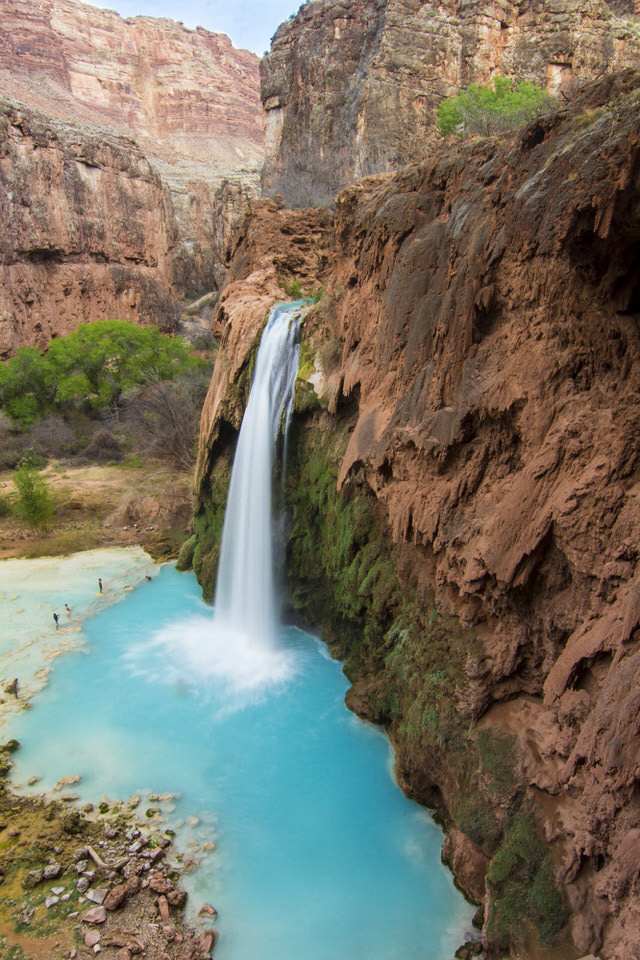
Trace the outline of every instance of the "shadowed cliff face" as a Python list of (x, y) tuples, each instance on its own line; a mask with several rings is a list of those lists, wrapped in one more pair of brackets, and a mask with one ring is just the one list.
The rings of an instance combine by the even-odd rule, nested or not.
[[(484, 935), (488, 946), (501, 944), (493, 916), (509, 900), (507, 860), (513, 857), (515, 800), (530, 804), (571, 917), (566, 958), (591, 953), (626, 960), (640, 950), (637, 850), (640, 834), (637, 739), (639, 654), (640, 328), (640, 96), (638, 75), (605, 77), (554, 115), (534, 122), (512, 136), (442, 146), (427, 159), (391, 176), (363, 181), (338, 196), (333, 234), (317, 235), (312, 255), (290, 240), (306, 231), (305, 213), (280, 210), (279, 237), (271, 225), (267, 244), (276, 259), (298, 248), (300, 274), (312, 285), (321, 269), (328, 292), (306, 323), (307, 350), (315, 353), (314, 386), (323, 399), (298, 413), (299, 442), (318, 444), (323, 430), (342, 432), (345, 446), (335, 456), (337, 485), (349, 498), (364, 492), (387, 527), (391, 555), (406, 596), (458, 621), (438, 670), (417, 679), (425, 697), (453, 659), (462, 665), (446, 702), (427, 698), (429, 709), (455, 711), (458, 741), (428, 751), (421, 733), (410, 732), (412, 703), (398, 711), (409, 665), (431, 655), (405, 632), (387, 629), (398, 610), (380, 605), (378, 639), (369, 620), (366, 650), (341, 644), (354, 685), (349, 702), (363, 714), (387, 725), (397, 747), (397, 775), (410, 794), (438, 806), (449, 828), (447, 855), (464, 887), (487, 907)], [(265, 289), (264, 217), (257, 208), (237, 252), (237, 280), (227, 289), (219, 319), (227, 361), (216, 372), (203, 418), (198, 500), (201, 519), (210, 505), (216, 465), (237, 428), (230, 399), (274, 291)], [(484, 733), (513, 743), (515, 787), (491, 800), (502, 838), (489, 841), (458, 814), (461, 748), (472, 759)], [(363, 556), (368, 537), (354, 534), (354, 557)], [(253, 290), (264, 291), (260, 309), (248, 309)], [(472, 786), (482, 795), (485, 773)], [(327, 276), (320, 245), (332, 268)]]
[[(172, 21), (140, 17), (130, 19), (71, 0), (3, 0), (0, 46), (0, 77), (8, 135), (2, 158), (3, 214), (9, 227), (9, 242), (0, 239), (0, 260), (19, 268), (20, 285), (31, 284), (27, 323), (23, 297), (4, 291), (2, 305), (4, 315), (1, 351), (12, 352), (22, 343), (44, 343), (52, 333), (63, 333), (81, 320), (102, 318), (107, 306), (111, 315), (145, 321), (166, 314), (170, 301), (220, 289), (230, 232), (243, 217), (249, 197), (257, 195), (263, 154), (262, 110), (259, 99), (258, 58), (247, 51), (235, 50), (226, 36), (199, 29), (193, 32)], [(47, 270), (45, 286), (42, 259), (65, 264), (64, 278)], [(110, 280), (108, 264), (125, 270), (125, 280)], [(23, 117), (16, 125), (8, 114), (12, 109)], [(133, 293), (149, 286), (149, 296)], [(78, 295), (69, 299), (69, 283)], [(82, 275), (72, 267), (83, 263)]]
[(173, 275), (172, 253), (177, 241), (177, 230), (169, 197), (145, 156), (129, 139), (88, 132), (0, 100), (0, 356), (10, 354), (21, 344), (45, 346), (52, 337), (72, 330), (79, 322), (108, 317), (154, 323), (167, 330), (173, 329), (176, 317), (171, 295)]
[(280, 193), (289, 206), (331, 205), (338, 190), (364, 176), (396, 169), (399, 165), (421, 159), (432, 141), (438, 102), (474, 82), (486, 83), (496, 74), (533, 81), (556, 94), (612, 69), (636, 64), (640, 55), (640, 35), (633, 20), (618, 19), (605, 3), (555, 2), (483, 4), (413, 0), (313, 0), (302, 7), (295, 18), (281, 25), (273, 40), (271, 51), (260, 63), (262, 101), (266, 111), (266, 161), (263, 173), (263, 192), (270, 197)]

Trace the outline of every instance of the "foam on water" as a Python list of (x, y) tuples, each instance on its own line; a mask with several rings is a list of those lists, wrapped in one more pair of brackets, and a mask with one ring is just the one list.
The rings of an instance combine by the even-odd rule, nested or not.
[(298, 659), (294, 651), (284, 649), (273, 643), (265, 644), (263, 640), (217, 620), (212, 624), (210, 615), (192, 618), (178, 623), (170, 623), (160, 628), (147, 642), (134, 645), (125, 656), (132, 670), (139, 676), (149, 676), (154, 680), (186, 689), (192, 689), (205, 683), (208, 695), (229, 706), (240, 707), (264, 695), (267, 690), (279, 686), (293, 677), (298, 668)]

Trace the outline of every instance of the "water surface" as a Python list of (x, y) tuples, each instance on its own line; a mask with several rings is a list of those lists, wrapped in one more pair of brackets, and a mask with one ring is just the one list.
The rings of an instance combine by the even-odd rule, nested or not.
[[(78, 773), (83, 780), (74, 788), (86, 802), (140, 795), (162, 810), (166, 825), (178, 829), (177, 844), (201, 863), (197, 871), (185, 877), (192, 916), (206, 900), (216, 905), (221, 936), (215, 956), (224, 960), (451, 960), (472, 915), (440, 861), (442, 836), (425, 811), (404, 797), (392, 779), (390, 745), (379, 731), (358, 721), (343, 705), (347, 681), (320, 641), (292, 627), (282, 632), (278, 649), (254, 663), (255, 650), (226, 650), (222, 639), (210, 647), (212, 612), (203, 604), (195, 577), (167, 567), (83, 624), (87, 646), (55, 660), (48, 685), (35, 699), (33, 709), (11, 720), (9, 733), (24, 744), (15, 757), (14, 780), (42, 775), (38, 790), (51, 788), (60, 777)], [(149, 801), (150, 793), (177, 796)]]

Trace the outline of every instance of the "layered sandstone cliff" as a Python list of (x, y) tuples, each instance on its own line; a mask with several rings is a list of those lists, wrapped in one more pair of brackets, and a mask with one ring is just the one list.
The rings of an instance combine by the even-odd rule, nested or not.
[(485, 905), (483, 937), (491, 955), (544, 955), (558, 936), (566, 960), (589, 953), (611, 960), (627, 960), (640, 952), (638, 739), (640, 396), (640, 76), (629, 73), (605, 78), (559, 110), (509, 137), (450, 144), (393, 176), (366, 180), (338, 196), (334, 227), (318, 213), (257, 208), (246, 223), (217, 319), (224, 349), (203, 414), (193, 563), (211, 594), (219, 509), (250, 356), (280, 275), (329, 288), (305, 324), (306, 385), (301, 383), (294, 439), (304, 455), (292, 454), (290, 572), (297, 608), (323, 624), (354, 681), (349, 703), (366, 716), (387, 726), (397, 748), (397, 775), (410, 794), (438, 808), (448, 829), (446, 854), (465, 890)]
[(175, 309), (171, 295), (173, 272), (172, 254), (177, 244), (177, 229), (170, 202), (159, 177), (141, 151), (131, 140), (59, 122), (0, 98), (0, 356), (11, 355), (20, 344), (45, 346), (52, 337), (74, 328), (78, 322), (111, 318), (153, 323), (168, 331), (175, 326)]
[[(30, 300), (29, 314), (35, 331), (31, 338), (10, 342), (13, 349), (21, 342), (42, 342), (52, 322), (51, 302), (65, 303), (56, 333), (81, 319), (97, 318), (112, 298), (103, 269), (93, 273), (95, 263), (131, 266), (154, 259), (155, 275), (167, 300), (193, 296), (220, 287), (229, 232), (241, 217), (249, 198), (258, 193), (263, 151), (263, 122), (258, 90), (258, 58), (233, 47), (226, 36), (199, 29), (192, 31), (173, 21), (139, 17), (130, 19), (71, 0), (4, 0), (0, 36), (0, 90), (8, 102), (4, 110), (22, 112), (21, 125), (10, 124), (2, 168), (3, 206), (13, 240), (7, 245), (0, 239), (1, 260), (19, 265), (23, 249), (22, 276), (29, 274), (39, 249), (54, 248), (59, 261), (66, 255), (60, 232), (75, 236), (67, 263), (83, 261), (92, 291), (105, 291), (86, 298), (76, 313), (62, 287), (49, 287), (46, 303), (37, 296)], [(137, 235), (137, 250), (132, 254), (95, 239), (99, 232), (109, 239), (131, 215), (131, 198), (135, 195), (136, 211), (129, 230)], [(19, 292), (13, 300), (5, 290), (3, 308), (15, 331), (27, 332)], [(76, 154), (100, 155), (100, 163), (61, 163), (63, 140)], [(157, 313), (157, 304), (128, 296), (135, 317), (144, 320)], [(24, 210), (39, 207), (38, 237), (18, 234), (25, 222)], [(86, 215), (81, 213), (82, 231), (77, 220), (80, 196), (73, 183), (76, 170), (81, 170)], [(27, 128), (35, 116), (45, 133), (34, 141)], [(113, 149), (121, 157), (106, 178), (100, 173), (110, 166)], [(33, 289), (37, 290), (42, 273), (39, 267), (33, 274)], [(92, 234), (90, 242), (82, 249), (82, 237)], [(154, 220), (160, 235), (151, 237)], [(46, 238), (46, 223), (51, 224), (51, 237)], [(135, 182), (141, 168), (145, 171), (139, 183)]]
[(262, 184), (266, 196), (282, 195), (290, 206), (330, 205), (339, 189), (364, 176), (395, 169), (401, 164), (421, 159), (433, 137), (435, 112), (440, 101), (474, 82), (486, 83), (496, 74), (537, 82), (555, 94), (615, 68), (634, 65), (640, 58), (640, 34), (636, 21), (619, 10), (617, 16), (604, 2), (504, 0), (494, 3), (421, 0), (315, 0), (302, 6), (297, 16), (281, 25), (274, 37), (270, 53), (260, 62), (263, 103), (266, 111), (266, 160)]

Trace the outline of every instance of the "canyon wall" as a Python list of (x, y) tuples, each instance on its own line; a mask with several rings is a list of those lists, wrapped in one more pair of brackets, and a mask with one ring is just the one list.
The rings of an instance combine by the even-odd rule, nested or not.
[[(1, 262), (14, 267), (22, 285), (31, 282), (32, 294), (26, 316), (22, 293), (3, 291), (3, 354), (11, 353), (21, 343), (44, 344), (50, 334), (63, 332), (80, 320), (103, 317), (102, 308), (114, 302), (106, 265), (136, 273), (138, 263), (144, 267), (133, 287), (143, 291), (152, 268), (156, 290), (149, 301), (128, 293), (128, 310), (114, 309), (113, 316), (127, 315), (145, 321), (158, 314), (160, 286), (165, 303), (219, 289), (223, 280), (226, 251), (231, 230), (240, 220), (251, 196), (257, 195), (263, 155), (263, 121), (259, 96), (258, 57), (234, 48), (228, 38), (199, 28), (193, 32), (170, 20), (136, 17), (130, 19), (71, 0), (5, 0), (0, 38), (0, 86), (9, 139), (4, 146), (2, 174), (3, 213), (12, 242), (0, 241)], [(133, 197), (136, 213), (128, 229), (138, 237), (135, 251), (112, 245), (114, 235), (127, 229), (120, 224), (131, 217)], [(76, 276), (76, 292), (83, 281), (88, 296), (68, 299), (68, 274), (82, 261), (82, 273)], [(40, 250), (49, 249), (48, 260), (66, 261), (65, 278), (59, 287), (62, 272), (43, 271)], [(25, 228), (25, 210), (39, 209), (36, 233)], [(73, 160), (73, 153), (100, 158), (95, 164)], [(34, 140), (27, 128), (35, 122), (43, 133)], [(66, 304), (55, 321), (52, 303)], [(44, 301), (38, 292), (46, 273), (47, 289)], [(83, 197), (73, 184), (79, 170)], [(67, 251), (61, 234), (74, 238)], [(18, 126), (10, 118), (20, 114)]]
[(177, 243), (177, 230), (170, 202), (159, 177), (139, 148), (130, 140), (100, 131), (94, 134), (0, 99), (0, 355), (11, 355), (20, 344), (45, 346), (51, 338), (69, 331), (82, 321), (115, 318), (156, 324), (167, 331), (174, 329), (177, 314), (171, 297), (172, 255)]
[(640, 75), (628, 72), (604, 77), (560, 109), (505, 137), (450, 143), (392, 176), (366, 179), (339, 194), (333, 220), (327, 211), (286, 211), (271, 203), (255, 204), (239, 235), (229, 284), (221, 296), (216, 321), (223, 345), (202, 419), (194, 537), (183, 550), (211, 597), (230, 459), (246, 396), (252, 355), (271, 301), (282, 298), (280, 283), (297, 276), (306, 290), (321, 284), (326, 293), (306, 317), (288, 476), (290, 597), (297, 616), (320, 627), (354, 683), (347, 700), (360, 714), (387, 727), (396, 747), (396, 775), (409, 794), (437, 809), (448, 833), (444, 852), (465, 892), (483, 906), (483, 940), (489, 955), (578, 957), (592, 953), (608, 960), (626, 960), (640, 952), (640, 891), (637, 866), (640, 814), (638, 753), (640, 409)]
[(425, 0), (313, 0), (301, 7), (296, 17), (282, 24), (274, 36), (270, 53), (260, 62), (262, 100), (266, 112), (264, 190), (266, 196), (282, 195), (289, 206), (331, 205), (338, 190), (364, 176), (396, 169), (399, 165), (422, 159), (432, 142), (438, 102), (474, 82), (485, 84), (496, 74), (532, 81), (557, 94), (613, 69), (637, 64), (640, 57), (640, 33), (637, 22), (620, 10), (618, 16), (601, 0), (586, 4), (580, 0), (526, 0), (491, 3)]

